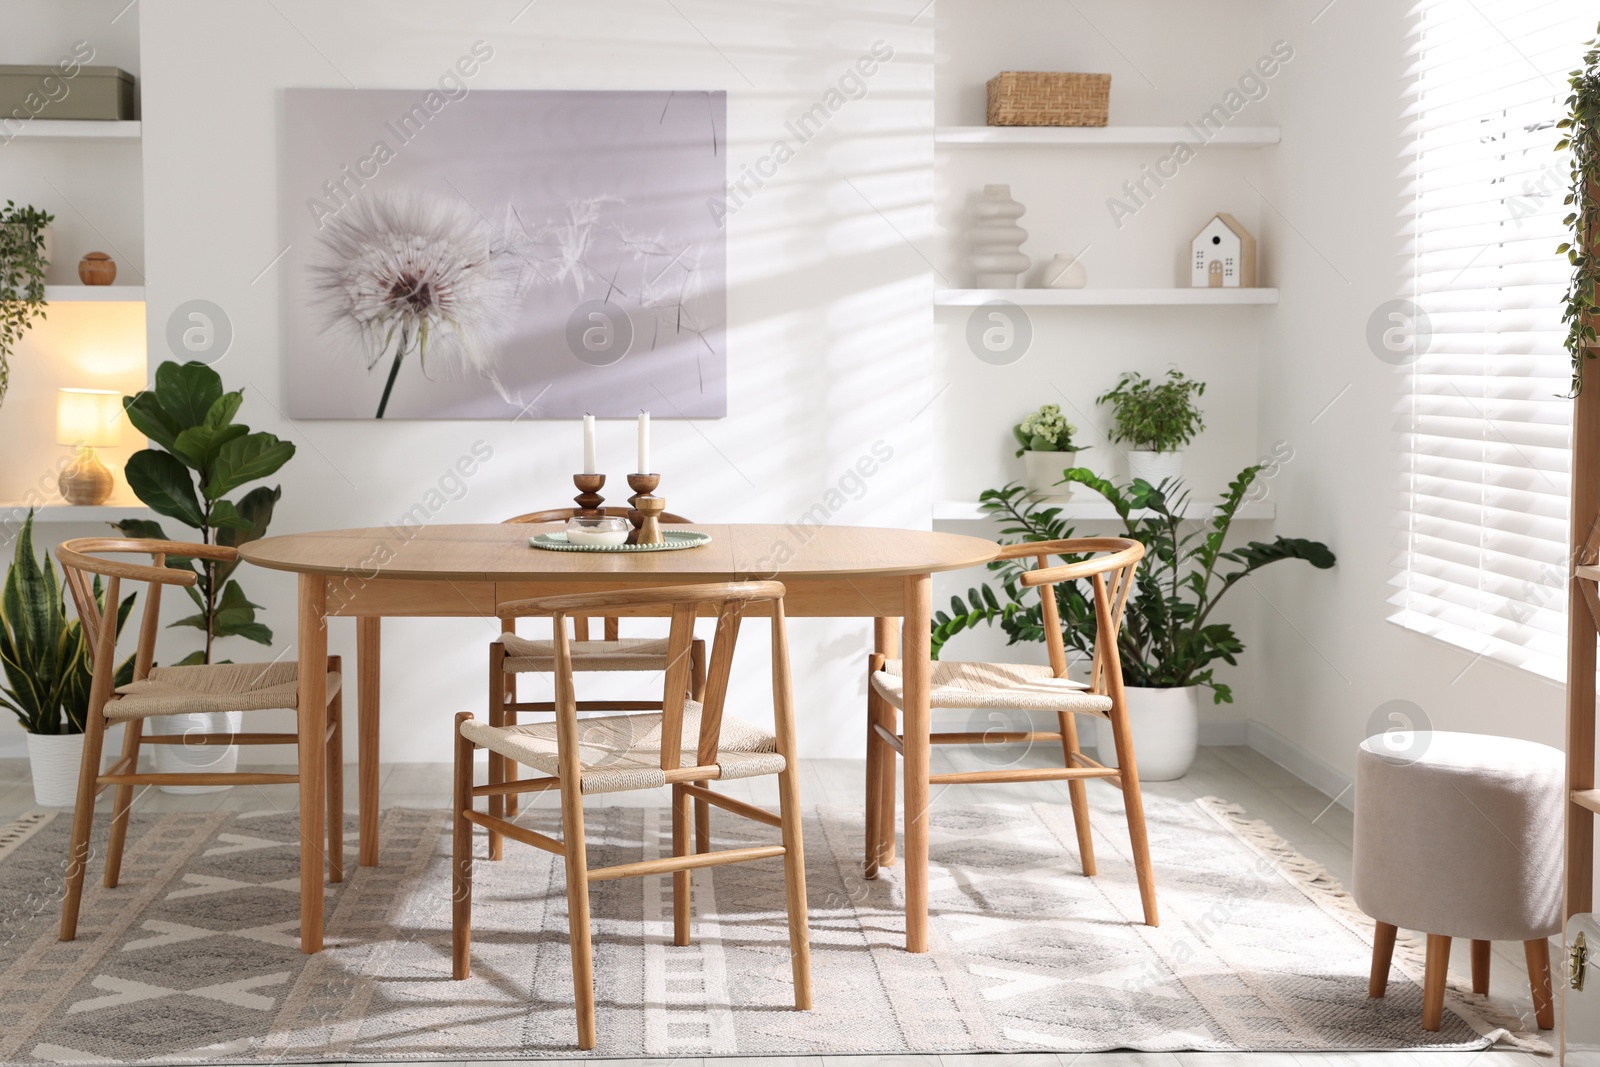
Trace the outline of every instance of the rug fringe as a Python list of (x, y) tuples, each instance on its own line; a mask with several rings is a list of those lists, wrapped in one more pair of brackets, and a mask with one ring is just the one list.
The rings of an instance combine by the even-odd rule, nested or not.
[[(1250, 848), (1271, 861), (1281, 874), (1313, 901), (1371, 944), (1375, 930), (1375, 921), (1361, 911), (1350, 894), (1324, 866), (1303, 855), (1266, 822), (1245, 817), (1244, 807), (1218, 797), (1210, 796), (1197, 799), (1194, 803)], [(1446, 1005), (1483, 1037), (1529, 1052), (1554, 1056), (1554, 1048), (1533, 1030), (1529, 1030), (1523, 1016), (1500, 1007), (1486, 997), (1470, 993), (1464, 983), (1452, 976), (1446, 990)], [(1400, 930), (1395, 941), (1394, 963), (1414, 984), (1422, 985), (1426, 955), (1425, 943)]]

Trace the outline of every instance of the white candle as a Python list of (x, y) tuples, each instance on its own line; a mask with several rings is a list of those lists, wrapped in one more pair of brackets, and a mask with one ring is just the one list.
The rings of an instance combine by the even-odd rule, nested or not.
[(586, 414), (583, 420), (583, 474), (597, 474), (595, 426), (595, 420), (594, 416)]
[(624, 530), (602, 530), (568, 529), (566, 533), (567, 540), (574, 544), (608, 546), (617, 546), (626, 543), (628, 532)]
[(641, 411), (638, 417), (637, 444), (637, 460), (638, 468), (636, 473), (643, 474), (651, 473), (649, 454), (650, 416), (647, 411)]

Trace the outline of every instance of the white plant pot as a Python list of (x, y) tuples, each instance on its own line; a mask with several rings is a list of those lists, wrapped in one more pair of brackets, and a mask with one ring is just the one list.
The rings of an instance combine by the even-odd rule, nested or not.
[(1154, 486), (1159, 486), (1164, 480), (1182, 478), (1183, 451), (1179, 450), (1168, 451), (1134, 450), (1128, 451), (1129, 479), (1142, 479)]
[[(28, 734), (26, 736), (35, 801), (41, 807), (69, 808), (75, 806), (84, 742), (84, 734)], [(108, 760), (120, 758), (123, 736), (123, 725), (118, 723), (107, 731), (103, 748), (102, 770)]]
[[(1175, 688), (1125, 687), (1137, 773), (1141, 781), (1168, 781), (1181, 778), (1193, 764), (1197, 749), (1200, 686)], [(1096, 718), (1097, 759), (1106, 767), (1118, 766), (1113, 732), (1109, 720)]]
[[(238, 746), (164, 744), (154, 746), (156, 771), (160, 773), (234, 773), (238, 762)], [(242, 731), (243, 713), (238, 711), (216, 713), (188, 713), (158, 717), (151, 720), (150, 727), (154, 732), (168, 736), (180, 736), (190, 733), (237, 733)], [(173, 786), (163, 784), (161, 791), (174, 794), (192, 794), (216, 792), (231, 788), (225, 785)]]
[(1070, 499), (1076, 486), (1072, 483), (1058, 485), (1064, 470), (1084, 465), (1081, 457), (1086, 450), (1081, 449), (1070, 452), (1024, 450), (1025, 485), (1035, 497), (1054, 500)]

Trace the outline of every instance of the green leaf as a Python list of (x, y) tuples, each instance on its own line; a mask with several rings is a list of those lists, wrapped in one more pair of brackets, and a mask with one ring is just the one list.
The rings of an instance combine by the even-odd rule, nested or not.
[(158, 513), (181, 521), (197, 529), (203, 525), (203, 517), (189, 470), (170, 453), (147, 449), (134, 454), (127, 462), (125, 472), (130, 486), (140, 499)]
[(217, 429), (231, 425), (243, 401), (243, 390), (237, 390), (225, 393), (214, 402), (208, 410), (204, 420), (204, 426)]
[(229, 441), (249, 434), (249, 428), (241, 425), (227, 425), (219, 427), (200, 425), (181, 431), (169, 448), (180, 459), (190, 467), (198, 471), (204, 471), (211, 465), (220, 449)]
[(251, 522), (239, 514), (233, 502), (222, 498), (212, 503), (208, 513), (209, 525), (218, 530), (247, 530), (251, 528)]
[(166, 361), (156, 371), (156, 397), (163, 409), (179, 431), (201, 425), (212, 407), (224, 393), (220, 377), (209, 365), (196, 361), (180, 364), (174, 361)]
[(295, 446), (289, 442), (282, 441), (271, 433), (259, 432), (228, 441), (217, 453), (210, 475), (202, 489), (208, 500), (216, 500), (244, 484), (267, 477), (279, 470), (295, 453)]
[(154, 393), (149, 390), (143, 390), (131, 397), (123, 396), (123, 408), (130, 422), (148, 438), (163, 447), (170, 449), (181, 429), (162, 408)]

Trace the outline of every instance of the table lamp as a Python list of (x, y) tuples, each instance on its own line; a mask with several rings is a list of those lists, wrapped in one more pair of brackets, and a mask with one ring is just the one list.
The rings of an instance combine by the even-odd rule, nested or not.
[(57, 420), (57, 440), (59, 444), (77, 446), (75, 459), (59, 474), (58, 487), (63, 497), (72, 505), (99, 505), (109, 497), (114, 487), (113, 474), (99, 461), (94, 448), (119, 444), (123, 412), (120, 392), (113, 390), (63, 388), (58, 391)]

